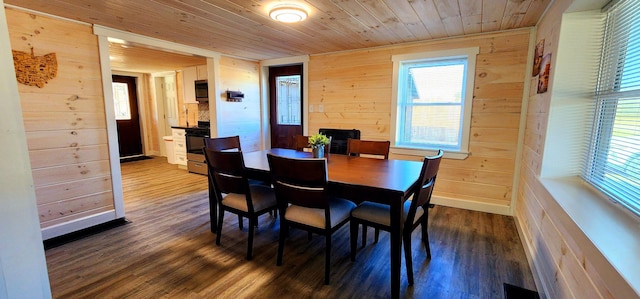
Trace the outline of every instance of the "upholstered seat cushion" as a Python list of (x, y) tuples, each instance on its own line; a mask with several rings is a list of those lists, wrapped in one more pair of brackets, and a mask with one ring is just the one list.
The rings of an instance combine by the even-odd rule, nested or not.
[[(287, 209), (284, 217), (290, 221), (299, 223), (323, 229), (326, 228), (325, 219), (325, 214), (324, 209), (309, 208), (295, 205), (290, 205)], [(336, 198), (331, 198), (329, 202), (331, 221), (331, 228), (342, 222), (349, 217), (351, 212), (356, 206), (353, 202), (344, 199)]]
[[(267, 186), (263, 185), (251, 185), (249, 186), (253, 203), (254, 211), (260, 211), (270, 207), (276, 207), (276, 200), (275, 195), (273, 189)], [(222, 202), (223, 205), (239, 210), (243, 211), (248, 212), (248, 208), (245, 194), (229, 193), (223, 197)]]
[[(381, 224), (386, 226), (390, 226), (390, 206), (383, 204), (366, 201), (362, 203), (351, 212), (352, 217), (365, 220), (371, 222)], [(407, 218), (408, 213), (411, 203), (410, 199), (404, 202), (404, 215), (403, 219)], [(414, 223), (421, 217), (424, 211), (421, 207), (417, 207), (416, 213), (414, 219)]]

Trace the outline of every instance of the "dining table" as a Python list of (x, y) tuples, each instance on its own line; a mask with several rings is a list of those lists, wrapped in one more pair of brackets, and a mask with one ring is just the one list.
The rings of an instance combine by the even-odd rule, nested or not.
[[(328, 154), (323, 158), (327, 160), (328, 180), (328, 191), (332, 194), (358, 203), (366, 200), (390, 205), (390, 213), (391, 232), (390, 236), (391, 298), (399, 298), (400, 290), (402, 239), (404, 203), (414, 190), (422, 167), (422, 162), (405, 160), (381, 159), (335, 154)], [(312, 153), (288, 149), (274, 148), (265, 150), (250, 152), (243, 152), (245, 167), (249, 178), (266, 181), (270, 180), (269, 166), (266, 153), (291, 158), (312, 158)], [(214, 209), (211, 213), (211, 224), (213, 229), (215, 222), (215, 204), (209, 204)]]

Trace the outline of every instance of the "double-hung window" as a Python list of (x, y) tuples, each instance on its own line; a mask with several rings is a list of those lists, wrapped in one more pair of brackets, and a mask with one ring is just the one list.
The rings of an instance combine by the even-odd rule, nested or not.
[(442, 149), (455, 158), (456, 154), (463, 159), (468, 152), (470, 119), (473, 90), (473, 82), (475, 70), (475, 59), (479, 49), (475, 48), (397, 55), (392, 56), (394, 64), (394, 91), (395, 95), (394, 132), (393, 149), (394, 153), (415, 154), (422, 155), (421, 151)]
[(602, 52), (602, 59), (599, 72), (595, 100), (595, 114), (589, 150), (584, 164), (583, 176), (585, 180), (634, 213), (640, 216), (640, 1), (619, 1), (608, 10)]

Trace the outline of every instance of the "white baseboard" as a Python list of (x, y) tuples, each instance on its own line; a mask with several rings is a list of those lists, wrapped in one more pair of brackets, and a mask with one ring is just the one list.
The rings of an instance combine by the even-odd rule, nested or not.
[(474, 201), (451, 198), (432, 196), (431, 203), (433, 204), (476, 211), (491, 213), (496, 214), (512, 216), (509, 206), (478, 202)]
[(56, 237), (71, 233), (100, 224), (117, 219), (115, 210), (111, 210), (82, 218), (77, 219), (64, 223), (59, 224), (49, 227), (45, 228), (41, 230), (43, 240), (47, 240)]

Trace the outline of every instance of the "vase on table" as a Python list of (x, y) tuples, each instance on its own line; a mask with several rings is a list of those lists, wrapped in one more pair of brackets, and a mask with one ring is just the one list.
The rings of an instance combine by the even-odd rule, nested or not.
[(312, 152), (313, 158), (324, 158), (324, 147), (322, 144), (321, 146), (317, 146), (312, 148)]

